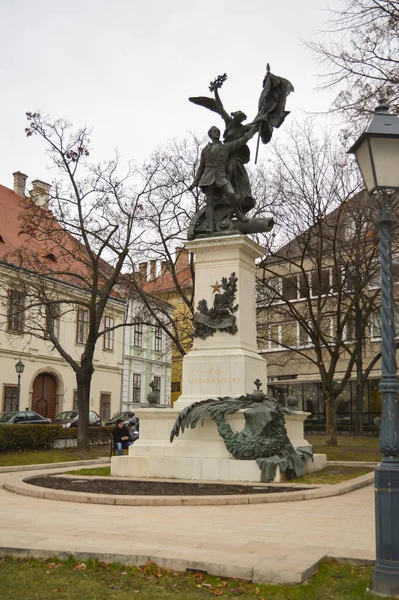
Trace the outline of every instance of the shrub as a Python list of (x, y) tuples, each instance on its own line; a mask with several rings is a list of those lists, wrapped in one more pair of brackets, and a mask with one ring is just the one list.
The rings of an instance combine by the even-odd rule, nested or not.
[[(76, 439), (78, 428), (76, 427), (65, 429), (58, 425), (19, 425), (0, 425), (0, 452), (16, 452), (26, 450), (44, 450), (53, 448), (55, 441), (61, 439)], [(94, 445), (99, 444), (105, 444), (109, 442), (109, 438), (112, 427), (90, 427), (89, 434), (90, 443)]]
[(27, 450), (39, 450), (52, 448), (56, 439), (62, 437), (62, 428), (58, 425), (30, 425), (0, 425), (0, 451), (5, 452)]
[[(103, 426), (99, 427), (89, 427), (89, 439), (91, 444), (104, 444), (109, 442), (110, 431), (111, 432), (113, 428), (112, 426)], [(78, 427), (71, 427), (69, 428), (61, 428), (61, 433), (57, 438), (64, 439), (76, 439), (77, 437)]]

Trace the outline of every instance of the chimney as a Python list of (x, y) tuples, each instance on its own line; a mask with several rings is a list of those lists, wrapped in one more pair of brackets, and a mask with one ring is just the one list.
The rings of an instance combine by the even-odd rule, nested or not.
[(170, 262), (168, 261), (162, 261), (161, 264), (161, 271), (160, 275), (165, 275), (166, 272), (170, 270)]
[(30, 193), (30, 195), (36, 205), (41, 207), (45, 209), (48, 209), (49, 198), (51, 185), (47, 183), (40, 180), (35, 180), (31, 182), (33, 187)]
[(189, 251), (186, 249), (182, 247), (177, 247), (175, 251), (176, 253), (176, 271), (179, 272), (185, 268), (189, 265)]
[(150, 281), (152, 281), (156, 279), (156, 260), (151, 260), (149, 261), (150, 267), (150, 278), (149, 276)]
[(18, 171), (14, 173), (13, 172), (14, 184), (14, 191), (18, 196), (25, 197), (25, 189), (27, 177), (28, 176), (19, 171)]
[(147, 263), (146, 261), (144, 262), (140, 262), (138, 265), (138, 271), (140, 282), (144, 283), (147, 279)]

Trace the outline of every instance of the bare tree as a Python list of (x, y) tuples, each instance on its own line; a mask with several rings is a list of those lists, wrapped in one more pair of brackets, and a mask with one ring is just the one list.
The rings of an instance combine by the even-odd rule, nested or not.
[(389, 104), (392, 110), (399, 112), (399, 2), (395, 0), (344, 0), (342, 9), (330, 10), (329, 28), (320, 35), (318, 40), (307, 44), (319, 60), (323, 71), (321, 88), (336, 87), (339, 91), (333, 107), (344, 114), (353, 131), (354, 124), (358, 129), (364, 125), (365, 120), (381, 100)]
[[(27, 326), (30, 335), (50, 339), (54, 347), (73, 369), (76, 375), (79, 411), (78, 448), (87, 449), (89, 445), (88, 429), (90, 389), (94, 369), (93, 360), (96, 344), (101, 337), (115, 329), (126, 325), (123, 316), (126, 293), (121, 285), (121, 274), (128, 262), (129, 255), (135, 252), (143, 232), (137, 218), (142, 209), (142, 199), (151, 187), (155, 173), (150, 169), (141, 172), (130, 164), (122, 176), (118, 154), (105, 163), (89, 164), (89, 131), (85, 128), (74, 133), (66, 120), (51, 120), (38, 113), (27, 113), (29, 125), (26, 129), (27, 136), (38, 136), (44, 144), (57, 174), (57, 180), (52, 189), (48, 206), (26, 199), (21, 228), (29, 240), (19, 248), (14, 260), (19, 266), (18, 285), (24, 292), (26, 301), (23, 309), (31, 314)], [(84, 312), (86, 321), (81, 335), (82, 351), (80, 361), (73, 358), (59, 340), (55, 325), (58, 318), (68, 319), (68, 315), (78, 309)], [(115, 311), (118, 318), (108, 324), (103, 320), (105, 308)], [(44, 260), (43, 248), (49, 248)]]
[(379, 307), (379, 288), (372, 285), (379, 272), (377, 236), (374, 225), (376, 214), (367, 194), (361, 193), (354, 195), (358, 188), (356, 172), (352, 172), (346, 155), (337, 150), (329, 137), (315, 139), (313, 127), (300, 130), (294, 129), (289, 145), (276, 149), (275, 195), (280, 194), (286, 201), (286, 218), (284, 235), (291, 239), (277, 249), (270, 246), (270, 256), (264, 261), (259, 304), (260, 340), (263, 345), (283, 348), (289, 352), (281, 352), (281, 359), (286, 364), (290, 361), (311, 363), (319, 373), (326, 404), (326, 435), (328, 445), (336, 445), (336, 400), (357, 367), (358, 405), (362, 402), (364, 385), (370, 370), (378, 359), (373, 358), (365, 369), (362, 360), (362, 352), (371, 318)]

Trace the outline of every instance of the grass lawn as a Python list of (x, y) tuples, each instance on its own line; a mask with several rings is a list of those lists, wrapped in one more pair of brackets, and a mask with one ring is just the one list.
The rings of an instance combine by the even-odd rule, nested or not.
[(365, 436), (338, 436), (338, 446), (334, 447), (326, 446), (324, 436), (317, 436), (305, 435), (305, 437), (313, 447), (314, 453), (327, 454), (327, 460), (347, 461), (362, 461), (379, 462), (382, 456), (379, 450), (379, 441), (377, 437)]
[(363, 475), (372, 471), (372, 469), (365, 467), (347, 467), (339, 465), (337, 466), (329, 466), (317, 472), (306, 475), (303, 477), (293, 480), (293, 483), (320, 484), (335, 484)]
[[(372, 469), (365, 467), (330, 466), (315, 473), (307, 475), (292, 481), (294, 483), (319, 484), (333, 484), (360, 476), (370, 472)], [(94, 468), (86, 468), (67, 472), (70, 474), (88, 476), (110, 476), (110, 467), (96, 467)]]
[(110, 470), (111, 471), (110, 467), (95, 467), (91, 468), (84, 468), (77, 470), (70, 471), (66, 471), (66, 473), (72, 475), (95, 476), (103, 477), (104, 476), (110, 476), (111, 474)]
[(105, 457), (109, 458), (109, 444), (91, 447), (89, 452), (82, 452), (77, 450), (77, 448), (56, 449), (37, 451), (30, 451), (14, 453), (0, 453), (0, 467), (7, 466), (13, 466), (37, 464), (53, 463), (71, 461), (85, 460)]
[(142, 600), (210, 600), (216, 596), (229, 600), (364, 600), (369, 597), (366, 590), (371, 584), (371, 567), (357, 566), (329, 560), (322, 563), (314, 577), (303, 584), (296, 586), (270, 586), (244, 582), (237, 580), (225, 580), (200, 574), (180, 573), (158, 569), (153, 564), (138, 568), (115, 565), (107, 565), (94, 561), (86, 563), (77, 563), (72, 558), (63, 563), (53, 560), (46, 561), (6, 558), (0, 558), (0, 596), (2, 600), (79, 600), (123, 600), (135, 598)]

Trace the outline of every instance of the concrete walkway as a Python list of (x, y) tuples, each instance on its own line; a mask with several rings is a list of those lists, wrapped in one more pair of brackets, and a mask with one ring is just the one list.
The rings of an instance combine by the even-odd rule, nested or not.
[[(28, 550), (32, 555), (49, 556), (66, 552), (81, 558), (96, 556), (104, 560), (113, 560), (131, 564), (142, 564), (150, 560), (163, 567), (181, 570), (188, 568), (201, 569), (220, 576), (239, 577), (260, 582), (299, 582), (311, 575), (320, 559), (327, 555), (339, 558), (373, 560), (375, 556), (373, 485), (344, 495), (308, 501), (253, 505), (201, 506), (126, 506), (86, 504), (31, 498), (0, 489), (0, 553)], [(0, 473), (0, 487), (8, 476)]]

